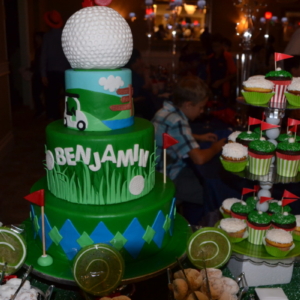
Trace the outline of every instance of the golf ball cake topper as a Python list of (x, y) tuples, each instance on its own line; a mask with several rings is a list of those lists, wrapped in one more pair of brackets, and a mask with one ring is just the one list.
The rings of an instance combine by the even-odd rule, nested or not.
[[(67, 59), (73, 69), (117, 69), (123, 67), (129, 60), (131, 56), (133, 47), (133, 40), (131, 30), (127, 22), (118, 12), (111, 8), (104, 6), (86, 6), (72, 15), (67, 21), (62, 34), (62, 47)], [(100, 0), (96, 2), (106, 3), (109, 0)]]

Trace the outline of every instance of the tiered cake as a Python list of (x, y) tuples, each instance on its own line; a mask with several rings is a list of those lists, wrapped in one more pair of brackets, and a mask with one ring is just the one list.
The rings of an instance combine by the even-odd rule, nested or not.
[[(45, 223), (46, 251), (54, 260), (71, 262), (81, 248), (96, 243), (105, 243), (113, 246), (120, 251), (126, 263), (146, 260), (167, 247), (172, 239), (176, 213), (174, 196), (175, 190), (173, 183), (169, 179), (165, 185), (161, 174), (155, 172), (155, 154), (154, 127), (150, 122), (133, 116), (131, 73), (129, 69), (120, 68), (130, 59), (132, 48), (132, 36), (126, 21), (115, 11), (107, 7), (92, 6), (81, 9), (68, 20), (63, 31), (62, 42), (64, 51), (73, 69), (66, 71), (66, 91), (64, 121), (60, 120), (52, 123), (46, 128), (46, 176), (33, 185), (32, 192), (45, 189)], [(29, 237), (29, 249), (32, 244), (41, 244), (42, 233), (41, 226), (41, 211), (39, 206), (32, 204), (31, 209), (31, 218), (34, 236)], [(173, 253), (175, 262), (181, 250), (177, 253)], [(47, 272), (48, 267), (40, 271)]]

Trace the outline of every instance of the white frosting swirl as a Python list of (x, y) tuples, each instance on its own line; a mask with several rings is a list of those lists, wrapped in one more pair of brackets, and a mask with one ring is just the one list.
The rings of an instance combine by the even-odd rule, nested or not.
[(227, 198), (229, 199), (225, 199), (222, 204), (222, 205), (224, 208), (225, 209), (229, 211), (230, 210), (232, 205), (237, 202), (241, 202), (243, 201), (236, 198)]
[(221, 229), (225, 230), (227, 232), (231, 233), (235, 232), (240, 231), (246, 228), (247, 225), (246, 224), (244, 221), (236, 218), (226, 218), (221, 220), (220, 225)]
[(288, 86), (287, 90), (290, 91), (300, 91), (300, 77), (294, 77), (292, 80), (291, 84)]
[(229, 143), (223, 146), (222, 156), (226, 157), (240, 159), (248, 156), (248, 148), (238, 143)]
[(259, 88), (268, 89), (272, 90), (274, 86), (274, 83), (270, 81), (263, 78), (254, 78), (250, 80), (248, 80), (243, 82), (243, 86), (250, 88)]
[(242, 132), (240, 131), (236, 131), (232, 133), (228, 136), (228, 140), (233, 141), (231, 142), (236, 142), (236, 140), (237, 136)]

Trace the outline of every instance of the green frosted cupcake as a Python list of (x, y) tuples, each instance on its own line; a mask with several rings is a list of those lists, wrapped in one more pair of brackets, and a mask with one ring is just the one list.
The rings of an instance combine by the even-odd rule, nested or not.
[(264, 212), (258, 211), (254, 211), (250, 212), (247, 218), (248, 232), (249, 233), (248, 240), (251, 243), (257, 245), (262, 245), (263, 243), (263, 238), (265, 237), (266, 231), (270, 228), (271, 224), (271, 216)]
[(279, 143), (277, 146), (276, 152), (277, 162), (277, 173), (282, 176), (287, 177), (293, 177), (297, 175), (299, 169), (300, 163), (300, 143), (296, 143), (294, 138), (289, 138), (289, 140), (284, 142)]
[(286, 212), (290, 213), (291, 211), (291, 207), (287, 205), (282, 207), (282, 203), (283, 202), (279, 201), (274, 202), (276, 201), (269, 203), (269, 207), (268, 212), (270, 214), (274, 214), (279, 213)]
[(231, 207), (231, 216), (234, 218), (246, 220), (248, 215), (252, 210), (253, 212), (253, 207), (249, 206), (246, 202), (242, 201), (240, 202), (234, 203)]
[(272, 215), (271, 218), (271, 222), (273, 227), (279, 229), (283, 229), (287, 231), (291, 231), (291, 232), (295, 229), (296, 225), (296, 217), (293, 215), (287, 212), (283, 212), (285, 213), (277, 213)]
[(250, 143), (250, 142), (255, 140), (259, 140), (260, 136), (260, 134), (254, 132), (248, 131), (247, 132), (243, 132), (238, 135), (236, 139), (236, 142), (241, 144), (247, 147)]
[[(289, 140), (289, 138), (294, 138), (295, 136), (291, 133), (289, 134), (287, 133), (283, 134), (280, 134), (277, 139), (278, 142), (284, 142)], [(296, 142), (299, 142), (300, 140), (300, 136), (296, 136)]]
[(264, 140), (257, 140), (251, 142), (248, 147), (249, 168), (249, 172), (256, 175), (265, 175), (269, 173), (269, 169), (271, 164), (272, 157), (274, 156), (275, 152), (275, 145), (268, 141)]

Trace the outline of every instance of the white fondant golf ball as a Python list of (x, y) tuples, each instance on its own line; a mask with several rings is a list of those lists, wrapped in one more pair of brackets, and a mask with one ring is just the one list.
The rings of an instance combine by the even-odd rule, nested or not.
[(68, 60), (73, 68), (86, 69), (114, 69), (122, 67), (127, 63), (131, 56), (133, 45), (132, 34), (129, 26), (124, 18), (117, 12), (111, 8), (103, 6), (93, 6), (84, 8), (78, 11), (69, 18), (63, 30), (62, 37), (62, 44), (63, 50)]
[(277, 125), (280, 123), (280, 119), (276, 118), (272, 118), (268, 117), (267, 119), (266, 117), (266, 122), (270, 124)]
[(279, 128), (274, 128), (266, 130), (266, 136), (270, 139), (275, 139), (280, 135), (280, 131)]
[(266, 182), (260, 182), (260, 186), (262, 190), (263, 189), (268, 190), (272, 188), (272, 183)]
[(259, 203), (259, 200), (256, 204), (256, 208), (258, 211), (267, 212), (269, 207), (269, 206), (268, 202)]
[(260, 189), (262, 190), (259, 190), (257, 194), (258, 198), (263, 197), (271, 197), (271, 193), (270, 191), (265, 189)]
[(277, 141), (273, 139), (272, 139), (267, 140), (276, 146), (274, 147), (277, 147), (278, 142)]
[(49, 150), (47, 150), (46, 153), (46, 165), (48, 170), (52, 170), (54, 167), (54, 158), (52, 152)]
[(139, 175), (138, 175), (134, 177), (133, 177), (130, 182), (129, 185), (129, 192), (134, 195), (138, 195), (141, 194), (144, 189), (145, 184), (145, 180), (143, 176)]

